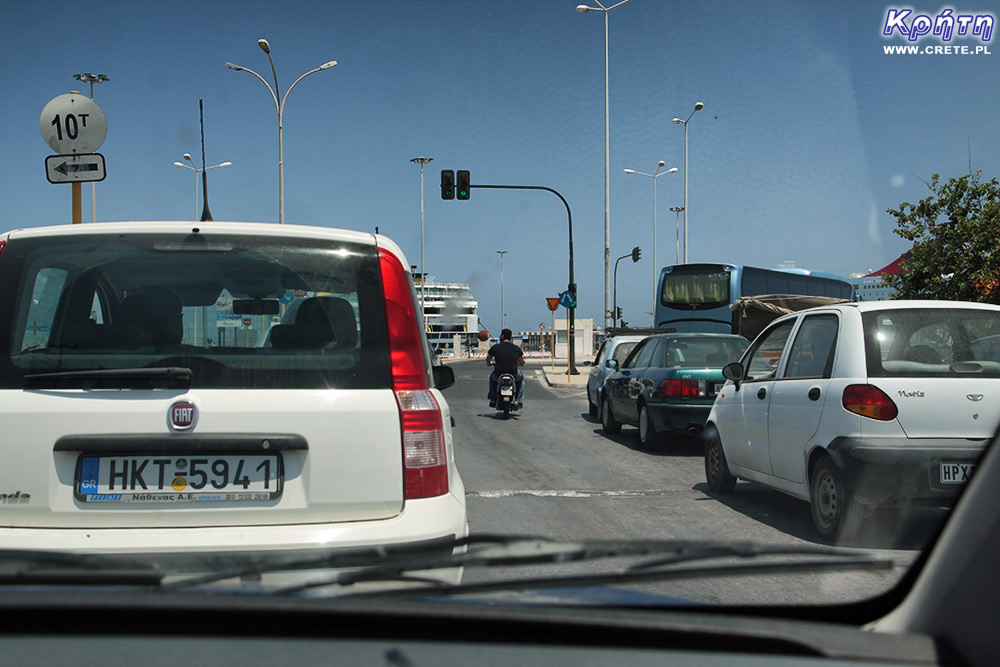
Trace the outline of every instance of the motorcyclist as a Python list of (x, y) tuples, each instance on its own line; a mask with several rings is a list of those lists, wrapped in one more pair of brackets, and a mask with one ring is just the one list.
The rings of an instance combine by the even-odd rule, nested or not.
[(523, 352), (520, 347), (512, 343), (512, 331), (506, 328), (501, 331), (500, 342), (494, 345), (489, 349), (486, 359), (487, 366), (494, 366), (489, 379), (489, 401), (490, 407), (496, 407), (497, 390), (499, 377), (505, 373), (509, 373), (515, 377), (517, 407), (520, 408), (523, 402), (524, 378), (519, 368), (525, 364)]

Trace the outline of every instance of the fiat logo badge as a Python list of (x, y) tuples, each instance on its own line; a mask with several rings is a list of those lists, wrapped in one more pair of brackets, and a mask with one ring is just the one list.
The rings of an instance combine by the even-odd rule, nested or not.
[(188, 430), (194, 427), (198, 418), (198, 411), (194, 403), (187, 401), (181, 401), (171, 405), (168, 411), (168, 421), (171, 427), (178, 430)]

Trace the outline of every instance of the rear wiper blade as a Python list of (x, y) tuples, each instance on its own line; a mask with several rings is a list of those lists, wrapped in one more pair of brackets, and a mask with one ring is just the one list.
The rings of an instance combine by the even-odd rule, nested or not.
[(151, 389), (155, 388), (186, 389), (191, 387), (192, 369), (181, 367), (152, 367), (148, 368), (128, 368), (40, 373), (24, 375), (24, 389), (48, 389), (71, 388), (96, 389)]

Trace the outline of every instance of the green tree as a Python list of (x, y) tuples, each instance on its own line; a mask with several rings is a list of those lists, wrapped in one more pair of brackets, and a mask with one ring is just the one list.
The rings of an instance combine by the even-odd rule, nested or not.
[(896, 209), (886, 209), (896, 220), (895, 234), (912, 242), (913, 246), (901, 263), (902, 273), (884, 276), (885, 283), (894, 290), (896, 299), (936, 299), (974, 301), (1000, 304), (1000, 184), (995, 178), (985, 182), (977, 171), (942, 183), (939, 174), (933, 174), (928, 186), (933, 194), (916, 204), (904, 202)]

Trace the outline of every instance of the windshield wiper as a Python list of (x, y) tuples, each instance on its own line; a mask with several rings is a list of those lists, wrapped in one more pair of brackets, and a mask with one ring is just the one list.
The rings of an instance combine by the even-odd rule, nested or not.
[[(898, 559), (857, 551), (810, 545), (766, 545), (744, 542), (685, 540), (601, 540), (561, 541), (544, 538), (479, 535), (446, 543), (382, 553), (374, 565), (364, 565), (357, 552), (332, 552), (312, 557), (265, 559), (259, 565), (239, 568), (163, 583), (163, 589), (189, 589), (231, 578), (244, 578), (269, 572), (331, 568), (350, 568), (295, 585), (269, 591), (275, 594), (289, 594), (333, 586), (344, 587), (373, 582), (416, 582), (429, 584), (435, 596), (559, 587), (636, 583), (694, 577), (877, 569), (889, 570), (902, 563)], [(453, 585), (434, 578), (413, 573), (452, 568), (503, 567), (581, 562), (624, 557), (645, 558), (625, 568), (602, 572), (513, 579)], [(427, 595), (426, 587), (344, 593), (365, 596)], [(707, 565), (676, 567), (696, 560), (739, 558), (739, 562), (722, 562)], [(778, 556), (795, 558), (765, 559)]]
[(24, 389), (52, 389), (71, 388), (94, 389), (187, 389), (191, 387), (192, 373), (190, 368), (176, 367), (153, 367), (149, 368), (128, 368), (40, 373), (24, 375)]
[(162, 581), (164, 575), (154, 563), (146, 558), (97, 554), (83, 554), (37, 550), (1, 549), (0, 554), (0, 586), (32, 585), (79, 586), (83, 585), (120, 586), (158, 586)]

